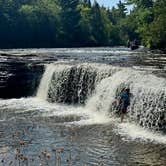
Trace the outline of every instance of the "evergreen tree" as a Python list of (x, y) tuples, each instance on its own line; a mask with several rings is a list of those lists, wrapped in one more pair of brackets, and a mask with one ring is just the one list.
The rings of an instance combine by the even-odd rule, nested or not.
[(64, 39), (61, 42), (65, 45), (69, 45), (69, 43), (74, 46), (79, 46), (81, 41), (80, 36), (80, 25), (79, 23), (81, 18), (80, 11), (78, 9), (79, 1), (77, 0), (60, 0), (60, 4), (62, 9), (61, 15), (61, 19), (62, 29), (61, 39)]
[(93, 6), (92, 7), (92, 20), (91, 25), (92, 23), (92, 34), (94, 38), (95, 45), (98, 46), (105, 42), (107, 39), (107, 37), (105, 33), (104, 32), (104, 27), (103, 20), (100, 7), (98, 3), (95, 1)]
[[(165, 49), (166, 45), (166, 15), (165, 17), (166, 9), (166, 0), (126, 0), (126, 4), (119, 1), (116, 8), (108, 9), (99, 5), (96, 1), (92, 4), (90, 0), (0, 0), (0, 48), (23, 47), (60, 47), (93, 46), (103, 46), (124, 45), (128, 39), (133, 40), (136, 38), (141, 40), (142, 44), (150, 48), (156, 48)], [(134, 5), (133, 10), (128, 14), (125, 6), (129, 4)]]

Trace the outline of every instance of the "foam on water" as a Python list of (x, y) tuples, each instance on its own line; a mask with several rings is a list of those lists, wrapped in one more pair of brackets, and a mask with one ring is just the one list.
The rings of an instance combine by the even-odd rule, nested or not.
[[(86, 118), (79, 121), (69, 123), (74, 124), (81, 125), (102, 124), (111, 123), (112, 119), (108, 118), (114, 114), (112, 114), (111, 105), (115, 101), (117, 89), (122, 85), (125, 86), (129, 86), (133, 95), (131, 101), (131, 105), (129, 108), (129, 112), (128, 114), (130, 119), (133, 119), (142, 125), (147, 128), (154, 126), (158, 127), (159, 119), (163, 116), (165, 107), (164, 104), (166, 92), (166, 80), (163, 78), (159, 78), (151, 74), (151, 71), (144, 71), (134, 70), (130, 68), (122, 68), (124, 69), (119, 69), (111, 76), (103, 77), (103, 79), (97, 79), (102, 81), (96, 84), (95, 92), (91, 96), (90, 94), (88, 99), (87, 99), (85, 107), (80, 107), (71, 112), (73, 114), (77, 112), (82, 114), (84, 111), (84, 117), (86, 114)], [(163, 139), (165, 139), (164, 135), (161, 140), (157, 139), (161, 136), (156, 136), (152, 134), (147, 134), (146, 130), (138, 128), (137, 132), (133, 135), (133, 139), (140, 138), (139, 134), (147, 140), (151, 137), (164, 143)], [(98, 70), (98, 73), (109, 73), (108, 65), (103, 65), (102, 67), (95, 69), (97, 65), (96, 64), (92, 65), (94, 70)], [(131, 137), (131, 131), (133, 124), (127, 123), (123, 126), (128, 126), (124, 132), (129, 134)], [(84, 66), (88, 66), (90, 64), (84, 64)], [(162, 115), (158, 115), (159, 112)]]
[(46, 53), (63, 54), (76, 54), (81, 55), (81, 53), (86, 54), (116, 54), (114, 55), (121, 54), (133, 54), (133, 52), (129, 49), (123, 47), (118, 49), (116, 48), (104, 48), (100, 47), (102, 48), (69, 48), (71, 49), (65, 48), (59, 48), (53, 49), (55, 48), (47, 49), (42, 48), (44, 49), (13, 49), (0, 51), (2, 53), (6, 53), (18, 55), (21, 54), (21, 55), (24, 54), (31, 53), (29, 54), (34, 54), (38, 53), (38, 54), (42, 53)]
[(136, 140), (152, 142), (155, 143), (166, 144), (166, 136), (164, 134), (153, 132), (147, 129), (141, 127), (135, 124), (129, 123), (130, 122), (126, 122), (122, 123), (117, 123), (117, 128), (114, 129), (114, 132), (126, 137), (128, 141), (129, 140), (133, 140), (132, 141)]
[[(80, 117), (80, 120), (78, 120), (70, 122), (60, 122), (58, 123), (63, 123), (65, 125), (87, 125), (98, 124), (102, 124), (110, 122), (109, 118), (103, 114), (89, 110), (85, 109), (84, 107), (80, 107), (64, 105), (55, 103), (50, 103), (39, 98), (23, 98), (19, 99), (1, 100), (0, 99), (1, 115), (1, 120), (6, 121), (4, 120), (9, 120), (15, 118), (19, 118), (20, 115), (24, 117), (24, 113), (27, 117), (26, 117), (27, 119), (29, 115), (31, 117), (48, 118), (55, 117), (59, 117), (59, 121), (63, 117)], [(30, 110), (31, 114), (27, 114)], [(10, 116), (11, 112), (13, 114)]]
[[(90, 70), (95, 70), (97, 73), (94, 93), (89, 95), (87, 100), (85, 106), (71, 106), (62, 104), (52, 103), (47, 102), (48, 92), (51, 84), (52, 78), (55, 72), (57, 77), (63, 71), (70, 70), (72, 67), (72, 65), (64, 64), (56, 64), (52, 64), (46, 65), (46, 69), (40, 84), (37, 94), (36, 98), (26, 98), (6, 100), (1, 100), (0, 105), (1, 109), (3, 110), (12, 112), (13, 110), (16, 113), (33, 111), (38, 113), (33, 116), (44, 117), (50, 117), (54, 116), (58, 117), (73, 116), (81, 116), (80, 120), (69, 122), (64, 122), (63, 120), (64, 125), (84, 125), (103, 124), (107, 124), (111, 123), (115, 124), (115, 128), (119, 134), (127, 135), (133, 139), (140, 139), (154, 141), (166, 144), (165, 143), (166, 136), (158, 135), (158, 134), (149, 132), (145, 127), (158, 127), (158, 123), (163, 120), (161, 118), (165, 112), (166, 86), (166, 81), (164, 78), (160, 78), (153, 75), (148, 71), (140, 71), (134, 70), (130, 68), (118, 68), (107, 65), (89, 64), (80, 64), (76, 66), (76, 69), (81, 67), (82, 76), (84, 76), (85, 71)], [(116, 118), (112, 117), (113, 113), (112, 104), (115, 100), (117, 91), (122, 85), (130, 87), (131, 93), (133, 94), (128, 114), (131, 121), (134, 119), (134, 121), (141, 124), (144, 128), (136, 126), (131, 123), (124, 123), (120, 124), (116, 122)], [(64, 78), (55, 80), (58, 85), (58, 81), (62, 81), (62, 79), (68, 78), (68, 71)], [(80, 81), (84, 81), (81, 78)]]
[(9, 110), (13, 111), (14, 110), (18, 110), (14, 113), (25, 113), (31, 110), (35, 111), (36, 109), (39, 113), (34, 117), (42, 117), (47, 118), (55, 116), (61, 118), (67, 116), (78, 116), (82, 117), (81, 119), (77, 121), (67, 122), (63, 122), (63, 125), (67, 125), (67, 126), (71, 125), (82, 126), (98, 124), (105, 125), (113, 124), (114, 127), (113, 130), (115, 134), (119, 134), (125, 137), (125, 140), (135, 140), (146, 141), (155, 143), (166, 144), (166, 136), (159, 133), (153, 132), (139, 126), (135, 124), (127, 122), (121, 123), (119, 118), (111, 117), (111, 118), (107, 115), (101, 112), (96, 112), (92, 110), (90, 110), (84, 107), (78, 107), (62, 105), (49, 103), (40, 99), (36, 98), (24, 98), (20, 99), (2, 100), (1, 101), (1, 108), (6, 108)]
[(91, 110), (96, 111), (101, 111), (106, 114), (109, 110), (112, 103), (115, 99), (115, 96), (116, 90), (120, 84), (126, 81), (129, 76), (129, 75), (124, 74), (129, 71), (127, 70), (123, 70), (125, 71), (115, 73), (113, 76), (102, 80), (100, 84), (96, 87), (95, 92), (92, 96), (87, 102), (86, 107)]
[(100, 84), (96, 87), (95, 92), (89, 100), (87, 100), (87, 104), (86, 107), (91, 110), (102, 112), (105, 114), (111, 114), (109, 113), (113, 111), (112, 105), (115, 101), (115, 100), (117, 93), (118, 88), (127, 87), (125, 86), (130, 87), (131, 93), (132, 94), (131, 99), (131, 103), (129, 109), (129, 117), (138, 123), (145, 127), (157, 129), (160, 127), (164, 128), (165, 122), (164, 118), (165, 114), (166, 89), (166, 80), (163, 78), (159, 78), (147, 72), (141, 71), (135, 71), (128, 68), (127, 68), (117, 72), (112, 76), (108, 78), (102, 80)]

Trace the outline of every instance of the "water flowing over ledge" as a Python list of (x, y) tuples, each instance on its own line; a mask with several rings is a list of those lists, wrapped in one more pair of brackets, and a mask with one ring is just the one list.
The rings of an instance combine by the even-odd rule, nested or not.
[(85, 108), (92, 111), (96, 112), (100, 112), (105, 115), (116, 114), (113, 106), (116, 98), (121, 89), (125, 87), (130, 87), (131, 93), (132, 93), (131, 102), (128, 115), (130, 120), (135, 122), (146, 128), (157, 130), (166, 130), (166, 114), (165, 110), (166, 106), (166, 82), (165, 78), (161, 78), (157, 77), (148, 71), (140, 71), (129, 68), (125, 68), (115, 67), (108, 65), (92, 63), (87, 63), (83, 64), (76, 65), (62, 64), (51, 64), (46, 66), (46, 69), (42, 79), (38, 90), (37, 97), (50, 102), (54, 102), (70, 104), (80, 104), (85, 103)]
[(47, 100), (50, 102), (54, 102), (79, 104), (83, 104), (89, 95), (91, 95), (96, 86), (101, 80), (110, 76), (114, 73), (119, 70), (119, 68), (103, 64), (91, 63), (87, 63), (75, 65), (65, 64), (61, 64), (57, 63), (59, 64), (54, 64), (46, 65), (46, 67), (45, 72), (43, 76), (37, 93), (37, 97), (42, 99)]
[[(21, 98), (15, 99), (16, 95), (9, 92), (13, 95), (12, 99), (0, 99), (0, 158), (4, 165), (8, 165), (13, 161), (19, 166), (19, 161), (14, 157), (19, 148), (24, 156), (28, 158), (29, 165), (39, 165), (41, 160), (41, 152), (47, 152), (52, 155), (49, 160), (49, 165), (56, 165), (57, 158), (54, 158), (54, 150), (59, 147), (63, 149), (63, 154), (59, 154), (61, 158), (62, 165), (70, 165), (79, 166), (84, 164), (89, 165), (131, 165), (154, 166), (158, 165), (165, 166), (166, 138), (165, 131), (166, 123), (166, 100), (165, 55), (149, 55), (138, 50), (133, 52), (125, 48), (84, 48), (76, 49), (40, 49), (18, 50), (6, 50), (15, 55), (4, 55), (0, 56), (1, 68), (0, 76), (1, 82), (5, 81), (12, 85), (12, 79), (19, 81), (19, 78), (30, 87), (34, 82), (37, 89), (33, 87), (31, 91), (25, 90), (27, 95), (20, 94)], [(129, 87), (131, 91), (131, 103), (123, 123), (120, 123), (120, 118), (115, 109), (115, 101), (120, 92), (123, 87)], [(19, 83), (16, 90), (15, 86), (10, 87), (18, 93), (22, 92), (23, 84)], [(21, 68), (16, 66), (12, 68), (16, 61)], [(26, 164), (25, 161), (21, 161), (21, 165)], [(22, 67), (26, 72), (21, 72)], [(43, 65), (45, 70), (43, 71)], [(25, 145), (19, 145), (25, 143)]]

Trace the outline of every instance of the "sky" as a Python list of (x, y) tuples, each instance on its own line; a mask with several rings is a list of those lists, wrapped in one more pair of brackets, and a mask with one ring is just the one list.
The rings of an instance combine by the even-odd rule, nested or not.
[[(104, 5), (106, 7), (113, 8), (111, 7), (116, 6), (116, 4), (120, 1), (118, 0), (96, 0), (100, 5)], [(132, 7), (127, 7), (128, 9), (129, 12)], [(94, 0), (90, 0), (93, 2), (94, 2)], [(124, 2), (124, 0), (120, 0), (123, 2)]]
[[(117, 6), (115, 5), (120, 1), (118, 0), (97, 0), (97, 2), (101, 5), (103, 5), (107, 7), (111, 7), (112, 9), (113, 6)], [(93, 2), (94, 0), (91, 1)], [(123, 2), (123, 1), (122, 0), (122, 2)]]

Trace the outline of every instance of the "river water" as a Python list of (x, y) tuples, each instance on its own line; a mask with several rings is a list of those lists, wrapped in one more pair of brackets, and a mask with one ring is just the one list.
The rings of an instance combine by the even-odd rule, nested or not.
[[(8, 99), (0, 99), (0, 165), (5, 166), (9, 165), (20, 166), (24, 165), (33, 166), (43, 165), (56, 166), (137, 166), (166, 166), (166, 160), (165, 156), (166, 152), (166, 80), (165, 76), (166, 70), (166, 55), (162, 54), (152, 53), (142, 49), (134, 51), (122, 47), (118, 48), (100, 48), (56, 49), (29, 49), (1, 50), (0, 62), (13, 61), (24, 61), (29, 64), (38, 65), (44, 64), (45, 69), (37, 89), (33, 96)], [(123, 123), (120, 123), (120, 117), (115, 112), (114, 103), (119, 91), (124, 87), (129, 87), (132, 94), (130, 106), (128, 109), (128, 113)]]

